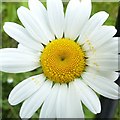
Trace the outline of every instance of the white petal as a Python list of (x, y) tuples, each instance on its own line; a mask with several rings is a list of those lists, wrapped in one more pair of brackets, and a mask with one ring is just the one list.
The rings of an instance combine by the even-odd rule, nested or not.
[(53, 87), (51, 93), (50, 94), (43, 104), (43, 105), (41, 109), (40, 116), (39, 118), (56, 118), (56, 103), (58, 92), (59, 92), (60, 84), (58, 84), (56, 83)]
[(96, 53), (98, 52), (95, 53), (91, 55), (89, 55), (88, 59), (86, 61), (87, 63), (86, 64), (98, 70), (108, 71), (112, 70), (110, 71), (114, 71), (118, 70), (118, 55), (117, 54), (109, 53), (110, 54), (102, 53)]
[(28, 4), (29, 2), (29, 7), (32, 14), (36, 20), (38, 25), (45, 34), (47, 37), (48, 35), (48, 38), (52, 40), (55, 39), (55, 38), (50, 28), (49, 22), (48, 19), (47, 12), (43, 4), (38, 0), (29, 0)]
[(116, 59), (117, 61), (118, 57), (118, 54), (108, 53), (108, 54), (104, 52), (103, 54), (102, 52), (98, 53), (100, 52), (96, 53), (98, 52), (94, 53), (93, 55), (88, 56), (87, 55), (88, 59), (93, 59), (91, 60), (96, 59), (100, 59), (98, 60), (105, 59), (109, 59), (107, 60), (112, 59)]
[(84, 114), (82, 108), (81, 101), (80, 103), (80, 98), (76, 91), (74, 90), (76, 89), (74, 84), (72, 83), (73, 82), (69, 83), (68, 93), (67, 97), (66, 110), (66, 118), (84, 118)]
[(6, 72), (13, 73), (17, 73), (30, 71), (35, 69), (39, 67), (40, 65), (39, 61), (39, 57), (40, 56), (31, 54), (18, 50), (20, 49), (12, 48), (7, 48), (5, 49), (0, 49), (0, 70)]
[(56, 118), (56, 103), (58, 92), (59, 92), (60, 84), (58, 84), (56, 83), (53, 87), (51, 93), (45, 101), (41, 109), (40, 118)]
[(101, 109), (101, 105), (99, 99), (96, 94), (91, 90), (93, 89), (91, 89), (79, 79), (76, 79), (76, 81), (74, 83), (76, 86), (78, 94), (79, 94), (82, 101), (88, 108), (89, 109), (91, 109), (89, 110), (95, 114), (100, 113)]
[(114, 58), (108, 59), (110, 58), (100, 58), (90, 59), (90, 57), (87, 61), (86, 59), (86, 64), (90, 66), (91, 67), (92, 67), (97, 70), (108, 71), (117, 71), (118, 69), (118, 59), (113, 57)]
[(62, 84), (60, 87), (59, 92), (57, 97), (56, 110), (56, 114), (57, 118), (65, 118), (66, 116), (66, 104), (67, 100), (66, 102), (67, 98), (67, 93), (68, 87), (67, 89), (67, 84)]
[[(120, 42), (118, 41), (118, 53), (120, 53), (120, 48), (119, 50)], [(119, 40), (120, 37), (118, 37), (118, 40)]]
[(30, 77), (21, 82), (16, 86), (14, 88), (11, 92), (9, 96), (8, 100), (11, 105), (15, 105), (18, 104), (29, 97), (34, 93), (42, 86), (45, 79), (45, 77), (41, 74), (42, 75), (38, 75)]
[(48, 16), (51, 28), (56, 36), (58, 38), (62, 38), (63, 36), (63, 32), (64, 22), (64, 18), (63, 5), (61, 0), (47, 0), (47, 6)]
[(83, 79), (86, 83), (87, 84), (94, 90), (100, 94), (111, 99), (116, 99), (120, 98), (120, 94), (119, 91), (120, 87), (113, 81), (111, 81), (104, 77), (94, 74), (87, 72), (85, 72), (82, 76)]
[(47, 37), (46, 35), (39, 25), (38, 23), (37, 25), (37, 20), (35, 20), (35, 19), (32, 15), (30, 11), (26, 8), (24, 7), (20, 7), (19, 9), (18, 7), (17, 13), (20, 20), (30, 34), (36, 41), (46, 44), (50, 41), (48, 40), (52, 40), (49, 38), (48, 39), (48, 35)]
[(90, 35), (100, 27), (107, 19), (109, 15), (105, 12), (104, 11), (100, 11), (102, 12), (99, 12), (93, 15), (90, 19), (86, 24), (81, 32), (80, 36), (78, 40), (79, 43), (82, 44), (86, 41), (84, 40), (88, 40), (89, 36)]
[(103, 53), (111, 53), (118, 54), (118, 42), (119, 38), (117, 37), (115, 37), (113, 38), (107, 42), (98, 49), (97, 50), (100, 54), (100, 52)]
[(40, 56), (41, 54), (41, 52), (39, 51), (35, 51), (37, 50), (30, 49), (21, 44), (18, 44), (18, 48), (20, 51), (27, 52), (29, 54), (33, 54), (37, 56), (37, 55)]
[(110, 59), (114, 60), (112, 59), (117, 60), (119, 56), (118, 53), (113, 50), (114, 51), (106, 51), (102, 52), (97, 50), (95, 51), (88, 51), (85, 53), (85, 57), (88, 59), (94, 60), (97, 59), (101, 60), (102, 59), (110, 60)]
[(3, 27), (6, 33), (11, 37), (21, 44), (31, 49), (38, 51), (42, 51), (44, 47), (43, 46), (43, 45), (35, 41), (34, 38), (29, 35), (25, 28), (20, 25), (19, 25), (15, 23), (10, 22), (6, 22), (4, 26)]
[[(87, 39), (87, 40), (84, 45), (83, 47), (86, 51), (87, 50), (91, 49), (91, 45), (94, 49), (97, 49), (105, 44), (108, 40), (112, 39), (112, 38), (116, 33), (117, 31), (114, 26), (103, 26), (101, 27), (97, 30), (95, 31), (90, 35), (89, 36)], [(88, 43), (89, 40), (90, 43)]]
[(87, 67), (86, 70), (88, 72), (99, 75), (100, 76), (102, 76), (108, 79), (109, 80), (116, 81), (118, 79), (119, 75), (120, 74), (116, 72), (106, 71), (100, 71), (90, 67)]
[(20, 117), (23, 118), (31, 118), (32, 116), (40, 107), (49, 94), (51, 90), (52, 84), (52, 82), (47, 80), (48, 81), (45, 81), (42, 87), (34, 94), (26, 100), (25, 101), (22, 106), (20, 110)]
[(70, 1), (67, 7), (65, 18), (65, 28), (64, 33), (65, 31), (65, 37), (74, 40), (77, 38), (81, 31), (83, 27), (89, 18), (91, 11), (91, 0), (70, 0)]

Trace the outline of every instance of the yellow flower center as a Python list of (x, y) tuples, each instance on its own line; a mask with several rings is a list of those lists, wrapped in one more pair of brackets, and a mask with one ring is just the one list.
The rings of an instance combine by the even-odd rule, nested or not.
[(51, 42), (45, 47), (41, 56), (40, 60), (42, 67), (44, 73), (46, 77), (50, 80), (51, 80), (55, 82), (62, 83), (68, 83), (72, 81), (76, 78), (80, 77), (81, 73), (84, 71), (85, 67), (85, 55), (80, 46), (80, 45), (73, 41), (68, 39), (56, 39)]

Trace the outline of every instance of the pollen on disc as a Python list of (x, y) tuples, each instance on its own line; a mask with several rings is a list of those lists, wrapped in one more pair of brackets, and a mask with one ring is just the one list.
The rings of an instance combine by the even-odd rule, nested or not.
[(66, 39), (56, 39), (49, 43), (48, 44), (44, 49), (40, 58), (40, 60), (42, 67), (44, 73), (46, 77), (50, 80), (55, 81), (53, 82), (64, 83), (68, 83), (72, 81), (76, 78), (80, 77), (85, 68), (86, 63), (85, 59), (85, 55), (79, 44), (78, 44), (72, 40)]

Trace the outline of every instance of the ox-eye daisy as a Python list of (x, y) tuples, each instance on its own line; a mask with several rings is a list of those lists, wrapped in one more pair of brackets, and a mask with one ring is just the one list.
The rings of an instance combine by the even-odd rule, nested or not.
[(1, 71), (13, 73), (18, 73), (30, 71), (42, 66), (43, 73), (29, 78), (23, 81), (16, 86), (11, 92), (8, 100), (11, 105), (16, 105), (23, 101), (24, 101), (20, 110), (20, 118), (30, 118), (41, 106), (40, 116), (38, 117), (45, 118), (83, 118), (84, 116), (82, 107), (81, 102), (86, 105), (91, 112), (95, 113), (100, 113), (101, 107), (99, 99), (94, 91), (106, 97), (113, 99), (118, 99), (119, 97), (118, 88), (120, 87), (114, 82), (118, 77), (118, 73), (114, 72), (118, 70), (118, 42), (117, 38), (113, 38), (117, 30), (112, 26), (107, 26), (103, 25), (103, 24), (109, 16), (105, 11), (99, 12), (94, 15), (89, 19), (91, 11), (91, 0), (70, 0), (66, 9), (65, 16), (64, 15), (63, 5), (61, 0), (47, 0), (47, 9), (37, 0), (29, 0), (29, 9), (21, 7), (17, 10), (18, 16), (24, 27), (15, 23), (7, 22), (5, 23), (4, 28), (5, 32), (19, 43), (18, 48), (11, 48), (1, 49), (0, 57), (2, 62)]

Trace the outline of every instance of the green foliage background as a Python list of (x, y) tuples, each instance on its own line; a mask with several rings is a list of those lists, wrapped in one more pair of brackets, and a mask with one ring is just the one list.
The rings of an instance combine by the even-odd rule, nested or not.
[[(37, 74), (40, 74), (41, 70), (39, 69), (31, 72), (15, 74), (3, 73), (5, 72), (1, 73), (0, 74), (2, 78), (2, 101), (0, 99), (0, 102), (2, 102), (2, 107), (0, 110), (0, 111), (2, 110), (2, 115), (3, 119), (12, 118), (19, 118), (19, 112), (21, 105), (22, 104), (16, 105), (18, 106), (13, 106), (9, 105), (8, 101), (7, 99), (10, 92), (16, 84), (17, 85), (20, 81), (24, 80), (24, 79)], [(24, 6), (28, 7), (27, 3), (25, 2), (18, 2), (20, 3), (14, 2), (5, 2), (4, 4), (3, 2), (0, 10), (0, 14), (2, 14), (2, 21), (1, 26), (3, 26), (5, 22), (9, 21), (14, 22), (21, 24), (17, 16), (17, 12), (16, 11), (20, 6)], [(97, 12), (100, 11), (105, 11), (109, 13), (110, 15), (109, 19), (107, 20), (105, 24), (108, 25), (115, 25), (117, 16), (118, 8), (118, 3), (108, 3), (102, 2), (104, 3), (93, 3), (92, 14), (92, 15)], [(7, 35), (3, 30), (3, 28), (1, 29), (2, 33), (2, 48), (6, 48), (17, 47), (17, 45), (18, 43)], [(84, 105), (84, 110), (86, 118), (95, 118), (95, 117)], [(118, 111), (120, 107), (120, 105), (119, 105), (115, 112), (114, 118), (120, 118), (120, 112)], [(33, 118), (38, 118), (40, 109), (34, 114)], [(13, 79), (13, 83), (8, 83), (7, 80), (12, 78)], [(66, 9), (66, 5), (65, 3), (65, 7)], [(0, 19), (1, 21), (1, 17)], [(44, 4), (45, 6), (45, 3)]]

